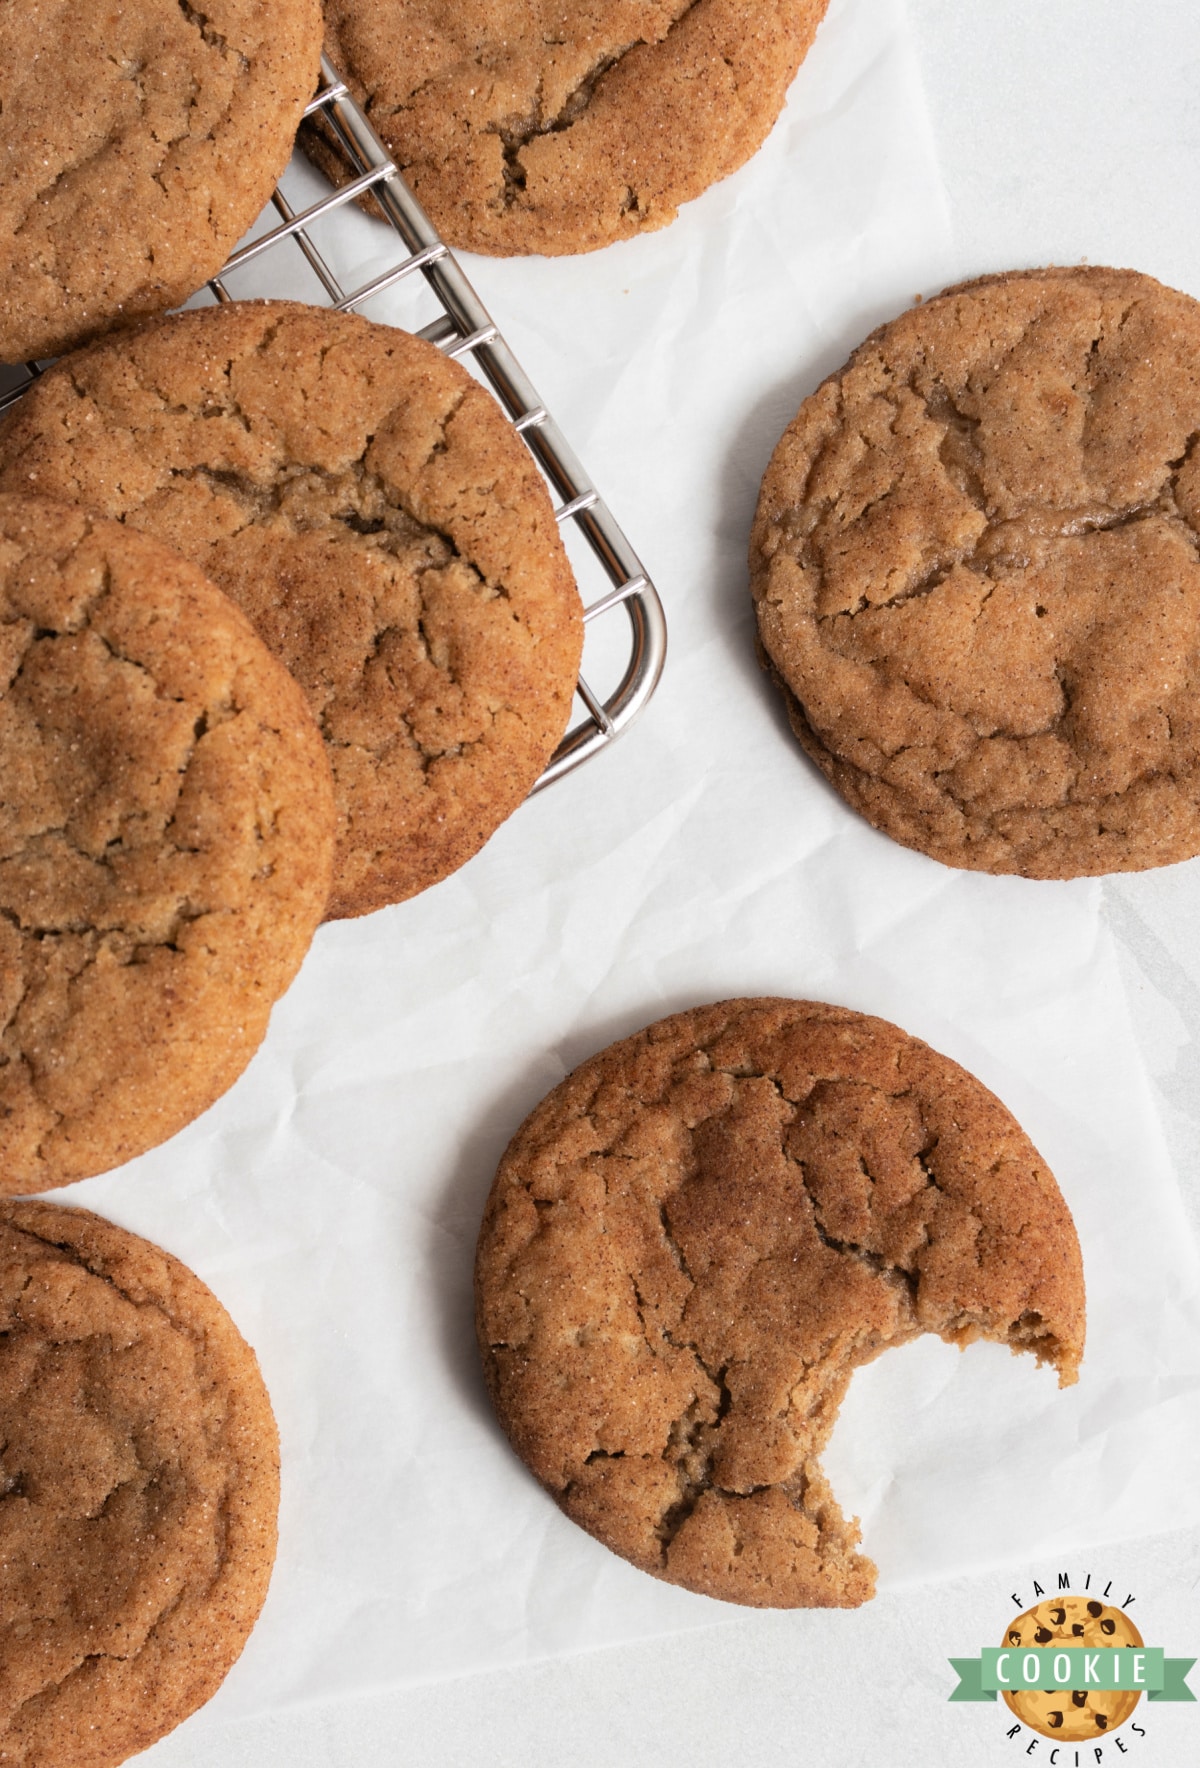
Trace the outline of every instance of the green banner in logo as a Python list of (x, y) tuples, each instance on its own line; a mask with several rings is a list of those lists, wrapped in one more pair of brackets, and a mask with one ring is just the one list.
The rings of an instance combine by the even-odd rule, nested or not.
[(1187, 1685), (1185, 1678), (1197, 1660), (1193, 1658), (1164, 1659), (1164, 1677), (1162, 1689), (1151, 1691), (1148, 1696), (1149, 1700), (1185, 1701), (1195, 1701), (1196, 1697)]
[(1100, 1648), (1058, 1646), (1018, 1648), (988, 1647), (981, 1654), (983, 1688), (1009, 1692), (1029, 1690), (1159, 1691), (1164, 1686), (1163, 1648)]
[(983, 1690), (980, 1679), (982, 1667), (981, 1658), (950, 1658), (949, 1662), (959, 1678), (959, 1682), (948, 1698), (952, 1702), (995, 1701), (997, 1697), (995, 1689)]
[(1144, 1692), (1151, 1700), (1192, 1701), (1196, 1698), (1185, 1681), (1195, 1658), (1166, 1658), (1162, 1647), (1087, 1648), (1055, 1646), (1023, 1649), (985, 1647), (978, 1658), (949, 1659), (960, 1681), (949, 1697), (950, 1701), (995, 1701), (998, 1691), (1015, 1692), (1035, 1689), (1051, 1692), (1057, 1689)]

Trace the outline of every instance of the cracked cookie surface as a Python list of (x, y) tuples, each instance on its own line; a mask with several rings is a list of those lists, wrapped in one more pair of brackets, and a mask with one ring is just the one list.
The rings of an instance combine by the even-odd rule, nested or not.
[(662, 1020), (583, 1063), (533, 1111), (507, 1150), (485, 1209), (476, 1262), (476, 1320), (485, 1373), (497, 1412), (518, 1453), (569, 1516), (639, 1568), (707, 1595), (758, 1606), (857, 1606), (873, 1593), (874, 1566), (855, 1551), (858, 1528), (842, 1516), (818, 1463), (854, 1368), (925, 1331), (960, 1345), (988, 1337), (1056, 1365), (1062, 1384), (1075, 1380), (1084, 1334), (1083, 1277), (1073, 1222), (1051, 1174), (1007, 1110), (972, 1075), (886, 1022), (827, 1005), (768, 999), (723, 1002)]
[(956, 287), (882, 327), (805, 404), (777, 447), (763, 482), (751, 543), (751, 576), (763, 660), (783, 690), (792, 725), (804, 748), (853, 807), (895, 839), (955, 866), (1053, 879), (1168, 864), (1200, 851), (1200, 305), (1136, 272), (1089, 268), (1012, 273)]
[(238, 1077), (262, 1039), (271, 1007), (296, 972), (324, 911), (332, 862), (335, 808), (325, 751), (298, 687), (256, 637), (242, 614), (192, 566), (157, 542), (63, 504), (0, 495), (0, 1116), (0, 1191), (36, 1192), (108, 1169), (165, 1140), (211, 1104)]
[(187, 1268), (152, 1244), (87, 1212), (33, 1202), (0, 1205), (0, 1760), (14, 1768), (107, 1768), (146, 1748), (211, 1697), (241, 1650), (265, 1598), (275, 1553), (279, 1481), (277, 1432), (256, 1359), (215, 1297)]
[(59, 353), (118, 323), (183, 302), (216, 271), (265, 203), (291, 152), (302, 112), (316, 85), (321, 41), (320, 0), (127, 0), (118, 6), (80, 5), (74, 0), (23, 0), (0, 11), (0, 360), (12, 362)]
[(450, 244), (495, 254), (580, 252), (668, 224), (679, 206), (740, 167), (765, 140), (826, 8), (827, 0), (591, 0), (568, 6), (561, 0), (537, 0), (519, 7), (491, 0), (327, 0), (326, 15), (330, 51), (423, 205)]
[(172, 316), (67, 358), (36, 383), (0, 433), (0, 485), (71, 498), (178, 547), (246, 611), (262, 638), (300, 681), (325, 738), (337, 789), (340, 830), (329, 916), (357, 915), (413, 895), (463, 864), (528, 794), (566, 727), (582, 648), (582, 611), (547, 492), (527, 450), (488, 393), (431, 344), (357, 317), (285, 303), (247, 303)]

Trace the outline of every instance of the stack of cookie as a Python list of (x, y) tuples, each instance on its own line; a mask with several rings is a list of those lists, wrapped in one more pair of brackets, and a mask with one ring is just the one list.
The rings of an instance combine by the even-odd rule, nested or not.
[(3, 439), (3, 630), (10, 636), (0, 715), (7, 774), (0, 880), (6, 1008), (0, 1075), (2, 1189), (37, 1190), (102, 1171), (163, 1140), (215, 1099), (245, 1066), (321, 917), (356, 915), (405, 899), (460, 866), (529, 792), (566, 727), (582, 644), (581, 609), (545, 487), (526, 449), (472, 377), (427, 343), (348, 315), (281, 305), (236, 305), (129, 326), (128, 321), (182, 299), (213, 273), (265, 200), (290, 150), (319, 66), (321, 19), (316, 0), (232, 0), (216, 15), (155, 0), (80, 24), (61, 0), (43, 0), (0, 23), (0, 196), (9, 224), (0, 307), (0, 352), (11, 361), (97, 342), (60, 360), (8, 420)]
[[(318, 0), (228, 0), (215, 11), (154, 0), (83, 18), (60, 0), (38, 0), (0, 21), (0, 202), (8, 225), (0, 297), (0, 355), (12, 362), (65, 352), (6, 425), (0, 498), (0, 1191), (41, 1191), (111, 1169), (170, 1137), (226, 1090), (249, 1062), (320, 921), (400, 902), (461, 865), (529, 792), (566, 727), (582, 645), (582, 613), (546, 488), (523, 444), (472, 377), (427, 343), (340, 313), (257, 303), (150, 320), (213, 276), (271, 192), (316, 81), (321, 23)], [(264, 1598), (273, 1552), (279, 1467), (273, 1422), (253, 1357), (212, 1297), (173, 1260), (92, 1216), (30, 1204), (8, 1208), (0, 1225), (4, 1302), (0, 1490), (6, 1615), (0, 1755), (27, 1763), (115, 1763), (151, 1742), (209, 1696), (240, 1649)]]
[(35, 384), (0, 433), (0, 489), (68, 498), (179, 550), (243, 609), (266, 644), (296, 677), (325, 739), (336, 785), (339, 835), (329, 916), (357, 915), (403, 900), (461, 866), (528, 794), (566, 727), (582, 646), (582, 611), (547, 492), (529, 453), (492, 398), (461, 367), (421, 340), (351, 315), (281, 303), (236, 303), (168, 317), (115, 335), (63, 360)]
[[(263, 1036), (271, 1005), (293, 978), (328, 902), (336, 820), (328, 759), (301, 690), (235, 606), (181, 553), (107, 518), (77, 479), (51, 488), (17, 472), (0, 504), (0, 629), (5, 636), (0, 725), (5, 782), (0, 849), (0, 988), (5, 1002), (0, 1047), (0, 1190), (37, 1191), (105, 1170), (164, 1140), (212, 1102), (242, 1071)], [(53, 353), (186, 297), (218, 267), (267, 197), (289, 152), (317, 71), (322, 27), (318, 0), (228, 0), (217, 17), (158, 0), (84, 17), (61, 0), (39, 0), (0, 19), (0, 204), (6, 221), (0, 287), (0, 355), (11, 361)], [(106, 439), (97, 425), (90, 442), (102, 457)]]
[[(15, 547), (4, 589), (13, 652), (4, 697), (5, 740), (21, 767), (4, 864), (12, 1001), (1, 1070), (6, 1189), (40, 1189), (101, 1171), (171, 1135), (240, 1073), (311, 935), (328, 865), (328, 788), (292, 688), (254, 651), (265, 698), (288, 696), (286, 719), (170, 671), (232, 624), (184, 559), (233, 600), (301, 688), (333, 771), (337, 842), (325, 916), (357, 915), (406, 898), (461, 865), (531, 789), (565, 727), (583, 642), (580, 606), (541, 476), (494, 404), (461, 368), (418, 340), (348, 315), (266, 303), (128, 323), (182, 299), (214, 272), (261, 205), (289, 152), (316, 74), (322, 23), (315, 0), (229, 0), (219, 17), (153, 0), (78, 28), (63, 0), (41, 0), (0, 24), (0, 64), (8, 69), (0, 122), (0, 196), (10, 227), (0, 306), (0, 352), (10, 360), (76, 348), (37, 382), (0, 434), (0, 486)], [(366, 1), (336, 8), (329, 27), (369, 108), (409, 117), (395, 150), (453, 239), (500, 250), (579, 250), (670, 219), (679, 203), (740, 164), (767, 133), (824, 10), (823, 1), (754, 10), (722, 0), (675, 8), (633, 0), (568, 28), (537, 8), (519, 42), (495, 27), (488, 8), (383, 11)], [(251, 799), (250, 780), (268, 764), (239, 753), (238, 786), (207, 777), (231, 711), (279, 735), (309, 795), (285, 811)], [(174, 724), (134, 737), (126, 663), (180, 708)], [(165, 612), (145, 654), (123, 638), (127, 597)], [(388, 107), (387, 96), (419, 41), (418, 104)], [(210, 873), (227, 862), (238, 889), (193, 877), (201, 852)], [(191, 981), (196, 952), (223, 981)], [(134, 530), (175, 550), (177, 560), (137, 542)], [(210, 826), (192, 830), (201, 795)], [(468, 128), (445, 128), (465, 103)]]
[[(215, 1100), (245, 1068), (327, 909), (338, 828), (325, 744), (299, 686), (235, 605), (177, 550), (102, 515), (74, 483), (56, 501), (30, 497), (20, 480), (0, 506), (0, 1190), (36, 1192), (104, 1171), (164, 1141)], [(276, 1427), (254, 1356), (213, 1296), (184, 1267), (136, 1237), (82, 1212), (29, 1203), (0, 1211), (0, 1517), (4, 1627), (0, 1752), (6, 1761), (107, 1768), (150, 1744), (210, 1696), (243, 1646), (264, 1599), (274, 1557), (279, 1475)], [(116, 324), (182, 300), (215, 271), (270, 194), (315, 81), (321, 25), (318, 0), (229, 0), (214, 14), (162, 2), (93, 10), (38, 0), (0, 18), (0, 187), (5, 261), (0, 279), (0, 355), (10, 362), (68, 350)]]

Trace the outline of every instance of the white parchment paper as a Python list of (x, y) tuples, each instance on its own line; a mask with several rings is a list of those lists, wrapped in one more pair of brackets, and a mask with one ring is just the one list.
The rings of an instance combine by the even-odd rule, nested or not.
[[(945, 281), (949, 247), (941, 187), (899, 0), (835, 0), (778, 128), (750, 166), (688, 208), (668, 231), (577, 260), (470, 261), (478, 288), (655, 576), (667, 607), (673, 649), (662, 689), (642, 721), (614, 750), (529, 803), (460, 874), (410, 904), (323, 930), (251, 1069), (223, 1101), (176, 1140), (118, 1173), (61, 1192), (163, 1243), (212, 1284), (258, 1351), (282, 1428), (284, 1485), (279, 1565), (261, 1624), (219, 1698), (226, 1715), (417, 1681), (708, 1623), (725, 1609), (637, 1574), (564, 1520), (511, 1454), (488, 1410), (473, 1344), (469, 1274), (480, 1210), (503, 1146), (526, 1111), (582, 1057), (667, 1011), (727, 995), (773, 993), (826, 999), (890, 1017), (977, 1073), (1015, 1112), (1056, 1172), (1080, 1227), (1089, 1289), (1090, 1348), (1076, 1389), (999, 1348), (920, 1342), (857, 1374), (827, 1460), (845, 1509), (859, 1514), (885, 1586), (903, 1586), (1196, 1521), (1200, 1510), (1200, 1266), (1180, 1206), (1098, 881), (1050, 885), (956, 873), (892, 845), (841, 805), (802, 757), (754, 657), (743, 559), (756, 488), (772, 446), (802, 398), (872, 325)], [(1200, 890), (1195, 863), (1171, 874), (1193, 914)], [(1149, 884), (1121, 882), (1130, 914)]]

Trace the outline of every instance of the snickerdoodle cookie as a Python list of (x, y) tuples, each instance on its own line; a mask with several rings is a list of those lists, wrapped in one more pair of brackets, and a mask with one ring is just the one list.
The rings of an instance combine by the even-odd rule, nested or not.
[(34, 385), (0, 432), (0, 487), (69, 497), (176, 546), (244, 609), (262, 637), (300, 681), (327, 742), (337, 789), (341, 829), (329, 915), (357, 915), (410, 896), (462, 865), (528, 794), (567, 725), (582, 644), (582, 611), (546, 489), (528, 451), (492, 398), (465, 370), (419, 338), (349, 315), (286, 303), (245, 303), (170, 316), (65, 359)]
[(485, 1210), (476, 1263), (477, 1328), (488, 1385), (514, 1448), (570, 1517), (642, 1569), (702, 1593), (757, 1606), (858, 1605), (872, 1594), (874, 1575), (817, 1464), (854, 1368), (925, 1331), (960, 1345), (988, 1337), (1055, 1365), (1062, 1383), (1074, 1381), (1084, 1339), (1084, 1290), (1076, 1230), (1053, 1178), (1011, 1115), (974, 1077), (889, 1023), (835, 1007), (763, 998), (722, 1003), (669, 1017), (584, 1062), (535, 1109), (507, 1149)]
[(763, 483), (750, 549), (762, 658), (784, 691), (792, 726), (808, 753), (852, 806), (892, 837), (954, 866), (1052, 879), (1161, 865), (1200, 853), (1200, 304), (1133, 271), (1077, 268), (994, 276), (950, 290), (877, 330), (803, 405), (775, 451)]
[(326, 0), (327, 29), (331, 53), (435, 224), (452, 245), (498, 254), (583, 252), (674, 220), (678, 207), (742, 165), (768, 135), (826, 8), (827, 0), (593, 0), (569, 7), (560, 0), (537, 0), (518, 9), (489, 0), (405, 0)]
[(217, 270), (266, 201), (290, 154), (301, 115), (317, 81), (322, 26), (320, 0), (125, 0), (119, 5), (78, 5), (75, 0), (23, 0), (0, 10), (0, 360), (11, 362), (56, 354), (117, 323), (180, 303)]
[(109, 1768), (153, 1743), (212, 1695), (241, 1651), (264, 1600), (275, 1554), (279, 1482), (277, 1433), (255, 1357), (216, 1298), (186, 1267), (150, 1243), (87, 1212), (31, 1201), (0, 1207), (0, 1760), (17, 1768)]
[(272, 1005), (296, 972), (323, 912), (329, 886), (335, 826), (331, 779), (320, 737), (297, 686), (257, 638), (245, 618), (195, 567), (156, 541), (70, 506), (0, 495), (0, 1039), (0, 1191), (35, 1192), (106, 1170), (166, 1139), (214, 1101), (240, 1074), (262, 1039)]

